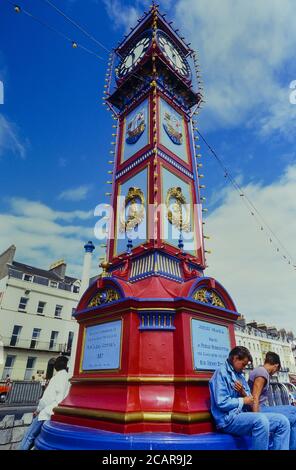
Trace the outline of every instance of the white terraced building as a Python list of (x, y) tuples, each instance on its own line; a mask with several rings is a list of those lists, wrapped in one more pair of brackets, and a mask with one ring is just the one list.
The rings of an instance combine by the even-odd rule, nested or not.
[(56, 262), (47, 270), (40, 269), (35, 267), (20, 263), (14, 260), (16, 248), (13, 244), (5, 252), (0, 255), (0, 339), (4, 350), (3, 359), (0, 363), (0, 380), (5, 378), (8, 374), (12, 380), (30, 380), (34, 375), (37, 381), (43, 377), (52, 366), (54, 359), (61, 353), (70, 355), (73, 339), (77, 332), (77, 324), (72, 315), (80, 297), (80, 280), (66, 275), (66, 263), (62, 260)]

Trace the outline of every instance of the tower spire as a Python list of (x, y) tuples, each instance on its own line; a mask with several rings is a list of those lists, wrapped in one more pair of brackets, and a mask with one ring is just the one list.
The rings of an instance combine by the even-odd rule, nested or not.
[[(117, 49), (120, 58), (116, 67), (116, 76), (117, 86), (106, 100), (117, 108), (118, 124), (117, 144), (114, 151), (114, 172), (112, 198), (115, 213), (111, 230), (115, 239), (108, 242), (108, 254), (109, 270), (116, 273), (127, 256), (130, 260), (129, 265), (132, 270), (133, 256), (147, 256), (152, 249), (176, 257), (177, 264), (190, 262), (192, 272), (202, 274), (205, 264), (203, 237), (202, 211), (197, 208), (201, 203), (198, 171), (195, 160), (194, 136), (191, 115), (191, 108), (200, 106), (201, 96), (198, 91), (193, 89), (192, 78), (194, 70), (187, 59), (193, 52), (181, 39), (159, 12), (157, 3), (153, 0), (148, 15), (141, 20), (137, 27)], [(188, 245), (186, 232), (192, 232), (192, 244)]]

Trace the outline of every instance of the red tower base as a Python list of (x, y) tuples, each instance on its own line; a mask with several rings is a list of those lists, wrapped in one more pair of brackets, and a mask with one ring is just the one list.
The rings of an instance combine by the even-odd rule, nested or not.
[(214, 428), (211, 418), (208, 382), (214, 369), (225, 360), (230, 349), (235, 345), (233, 324), (238, 315), (231, 299), (223, 287), (215, 279), (200, 277), (182, 283), (156, 276), (133, 283), (114, 277), (104, 277), (95, 282), (84, 294), (77, 311), (77, 319), (80, 325), (75, 370), (69, 395), (55, 410), (52, 421), (119, 433), (167, 433), (194, 434), (212, 432)]

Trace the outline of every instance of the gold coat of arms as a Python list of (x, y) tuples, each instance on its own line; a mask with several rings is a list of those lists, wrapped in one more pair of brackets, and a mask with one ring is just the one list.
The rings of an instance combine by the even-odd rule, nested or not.
[(130, 187), (123, 203), (120, 210), (119, 216), (120, 222), (120, 226), (119, 228), (121, 232), (127, 232), (136, 229), (141, 223), (144, 219), (145, 215), (145, 199), (143, 191), (139, 188), (135, 187)]
[(182, 187), (173, 187), (168, 189), (167, 193), (166, 198), (167, 217), (170, 223), (178, 229), (186, 232), (190, 232), (190, 211), (185, 197), (182, 192)]

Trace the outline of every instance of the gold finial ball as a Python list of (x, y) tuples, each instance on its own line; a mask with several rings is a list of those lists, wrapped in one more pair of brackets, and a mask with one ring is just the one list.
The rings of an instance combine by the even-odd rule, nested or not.
[(103, 270), (106, 270), (108, 268), (109, 264), (107, 260), (102, 261), (100, 264), (100, 268), (101, 266)]

